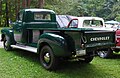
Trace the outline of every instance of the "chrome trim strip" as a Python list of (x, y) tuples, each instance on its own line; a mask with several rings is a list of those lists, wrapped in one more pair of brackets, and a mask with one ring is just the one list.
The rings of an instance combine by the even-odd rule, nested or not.
[(35, 53), (37, 53), (37, 48), (32, 47), (28, 46), (21, 46), (15, 45), (11, 45), (11, 47), (20, 49), (28, 51)]

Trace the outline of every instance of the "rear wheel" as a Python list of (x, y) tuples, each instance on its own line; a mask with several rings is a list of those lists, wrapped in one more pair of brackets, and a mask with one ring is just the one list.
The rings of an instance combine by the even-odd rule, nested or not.
[(45, 46), (43, 46), (42, 50), (41, 48), (40, 57), (40, 61), (43, 67), (48, 70), (55, 70), (56, 69), (58, 64), (58, 60), (56, 56), (55, 58), (55, 54), (54, 56), (53, 51), (51, 47), (47, 45)]
[(117, 53), (120, 52), (120, 50), (118, 49), (113, 50)]
[(5, 35), (3, 43), (4, 49), (7, 51), (12, 50), (12, 47), (10, 45), (10, 38), (6, 35)]
[(84, 56), (85, 57), (80, 60), (78, 60), (83, 62), (88, 63), (92, 61), (94, 57), (92, 52), (88, 54)]
[(97, 51), (98, 56), (102, 58), (107, 58), (112, 57), (113, 53), (112, 49), (110, 47), (109, 49), (105, 49), (100, 51)]
[(92, 61), (94, 57), (93, 54), (93, 52), (91, 52), (87, 54), (84, 58), (83, 62), (88, 63)]
[(92, 61), (94, 57), (95, 56), (89, 56), (85, 58), (84, 61), (86, 63), (88, 63)]

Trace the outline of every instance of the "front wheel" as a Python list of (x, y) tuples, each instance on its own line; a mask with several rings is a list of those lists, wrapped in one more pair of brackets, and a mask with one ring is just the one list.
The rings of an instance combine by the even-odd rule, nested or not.
[(47, 45), (45, 46), (43, 46), (42, 50), (41, 48), (40, 57), (40, 61), (43, 67), (48, 70), (52, 70), (56, 69), (58, 64), (58, 60), (56, 56), (55, 58), (55, 54), (54, 56), (53, 51), (51, 47)]
[(8, 51), (12, 49), (12, 47), (10, 45), (10, 38), (6, 35), (4, 38), (3, 45), (5, 50)]
[(106, 49), (99, 51), (97, 51), (98, 56), (102, 58), (108, 58), (112, 56), (113, 52), (111, 48), (107, 49)]

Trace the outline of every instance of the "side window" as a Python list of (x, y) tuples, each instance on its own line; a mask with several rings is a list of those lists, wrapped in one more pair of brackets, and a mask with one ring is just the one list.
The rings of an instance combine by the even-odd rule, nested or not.
[(85, 20), (83, 23), (84, 27), (91, 27), (89, 26), (94, 27), (99, 27), (103, 26), (103, 25), (102, 21), (98, 20)]
[(49, 13), (43, 13), (37, 12), (39, 13), (34, 13), (34, 20), (51, 20), (51, 17)]
[(18, 20), (21, 21), (22, 21), (23, 15), (23, 13), (19, 13), (18, 16)]
[(90, 25), (90, 20), (85, 20), (83, 23), (83, 27), (89, 27)]
[(69, 25), (70, 28), (72, 28), (76, 27), (74, 28), (78, 27), (78, 19), (75, 19), (71, 20), (71, 21)]
[(36, 43), (37, 43), (39, 39), (40, 31), (38, 30), (33, 30), (33, 35), (32, 39), (33, 41), (31, 42)]

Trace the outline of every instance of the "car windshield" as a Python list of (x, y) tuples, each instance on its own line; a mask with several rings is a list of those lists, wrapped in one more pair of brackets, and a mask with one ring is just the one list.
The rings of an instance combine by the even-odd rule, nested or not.
[(84, 20), (83, 25), (83, 27), (102, 27), (103, 25), (102, 21), (100, 20)]

